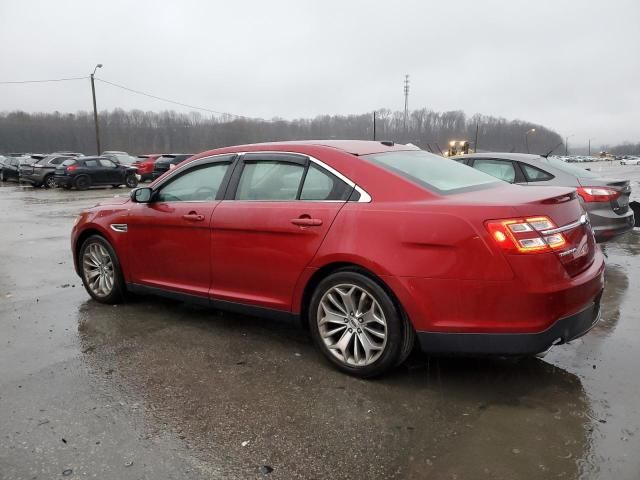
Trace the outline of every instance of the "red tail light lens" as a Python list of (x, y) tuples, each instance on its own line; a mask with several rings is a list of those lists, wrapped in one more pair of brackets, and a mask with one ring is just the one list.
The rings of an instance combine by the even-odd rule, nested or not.
[(576, 189), (579, 196), (586, 202), (606, 202), (611, 201), (617, 199), (621, 195), (619, 191), (610, 188), (604, 187), (580, 187)]
[(538, 253), (551, 251), (563, 247), (567, 244), (567, 240), (562, 233), (558, 233), (544, 236), (543, 232), (557, 227), (548, 217), (531, 217), (530, 218), (499, 220), (487, 221), (486, 226), (492, 238), (501, 248), (512, 253)]
[(66, 168), (67, 172), (72, 172), (76, 170), (78, 168), (77, 165), (71, 165)]

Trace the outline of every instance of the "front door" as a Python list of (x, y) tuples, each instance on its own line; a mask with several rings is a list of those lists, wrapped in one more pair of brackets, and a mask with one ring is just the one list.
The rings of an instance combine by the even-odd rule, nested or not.
[(211, 296), (215, 300), (220, 300), (282, 310), (290, 310), (293, 291), (300, 274), (314, 257), (339, 210), (343, 207), (353, 188), (301, 155), (266, 153), (246, 153), (237, 168), (226, 196), (214, 212), (212, 220), (213, 233), (211, 250), (213, 270)]
[(210, 224), (213, 213), (219, 202), (217, 198), (225, 176), (230, 167), (233, 156), (225, 156), (210, 163), (196, 165), (175, 175), (159, 186), (149, 203), (134, 204), (128, 223), (129, 250), (131, 270), (130, 275), (134, 283), (207, 297), (211, 280), (211, 235)]

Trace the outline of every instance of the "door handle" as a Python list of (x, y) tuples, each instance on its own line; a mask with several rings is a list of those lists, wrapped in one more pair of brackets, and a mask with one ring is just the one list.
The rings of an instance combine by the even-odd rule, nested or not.
[(318, 219), (306, 217), (299, 217), (301, 218), (296, 218), (291, 220), (291, 223), (298, 226), (302, 227), (321, 226), (323, 222), (322, 221), (321, 219)]
[(182, 218), (187, 221), (196, 222), (204, 221), (204, 215), (200, 215), (195, 212), (190, 212), (190, 213), (183, 215)]

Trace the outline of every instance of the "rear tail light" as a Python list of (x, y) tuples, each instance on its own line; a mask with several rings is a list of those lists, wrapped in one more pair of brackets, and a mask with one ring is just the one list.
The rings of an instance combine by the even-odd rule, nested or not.
[(76, 165), (73, 165), (66, 167), (66, 171), (68, 172), (72, 172), (75, 171), (78, 167)]
[(606, 202), (614, 200), (618, 198), (621, 194), (620, 192), (614, 189), (603, 187), (580, 187), (576, 189), (579, 196), (586, 202)]
[(547, 217), (532, 217), (528, 218), (499, 220), (493, 220), (486, 223), (486, 226), (494, 242), (503, 249), (515, 253), (536, 253), (547, 252), (564, 247), (567, 243), (565, 236), (561, 233), (557, 233), (546, 235), (543, 232), (556, 228), (556, 225)]

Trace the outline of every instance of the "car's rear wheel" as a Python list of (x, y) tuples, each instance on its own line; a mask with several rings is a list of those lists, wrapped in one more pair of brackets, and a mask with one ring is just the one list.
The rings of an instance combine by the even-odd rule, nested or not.
[(56, 187), (56, 183), (53, 174), (49, 174), (51, 175), (46, 176), (43, 182), (43, 184), (47, 189), (54, 188)]
[(85, 288), (92, 298), (99, 302), (109, 304), (121, 303), (124, 299), (126, 290), (124, 280), (116, 253), (108, 241), (98, 235), (92, 235), (84, 241), (79, 251), (78, 264), (80, 268), (83, 283)]
[(138, 183), (138, 181), (135, 175), (133, 174), (129, 174), (125, 179), (125, 185), (129, 188), (133, 188), (137, 187)]
[(312, 296), (308, 312), (310, 329), (314, 341), (326, 358), (341, 370), (352, 375), (364, 378), (380, 375), (393, 368), (408, 355), (407, 334), (413, 335), (410, 325), (408, 332), (401, 313), (391, 297), (378, 282), (356, 270), (344, 269), (331, 274), (320, 282)]
[(78, 190), (85, 190), (89, 188), (91, 184), (91, 182), (90, 178), (86, 175), (79, 175), (74, 181), (74, 187)]

